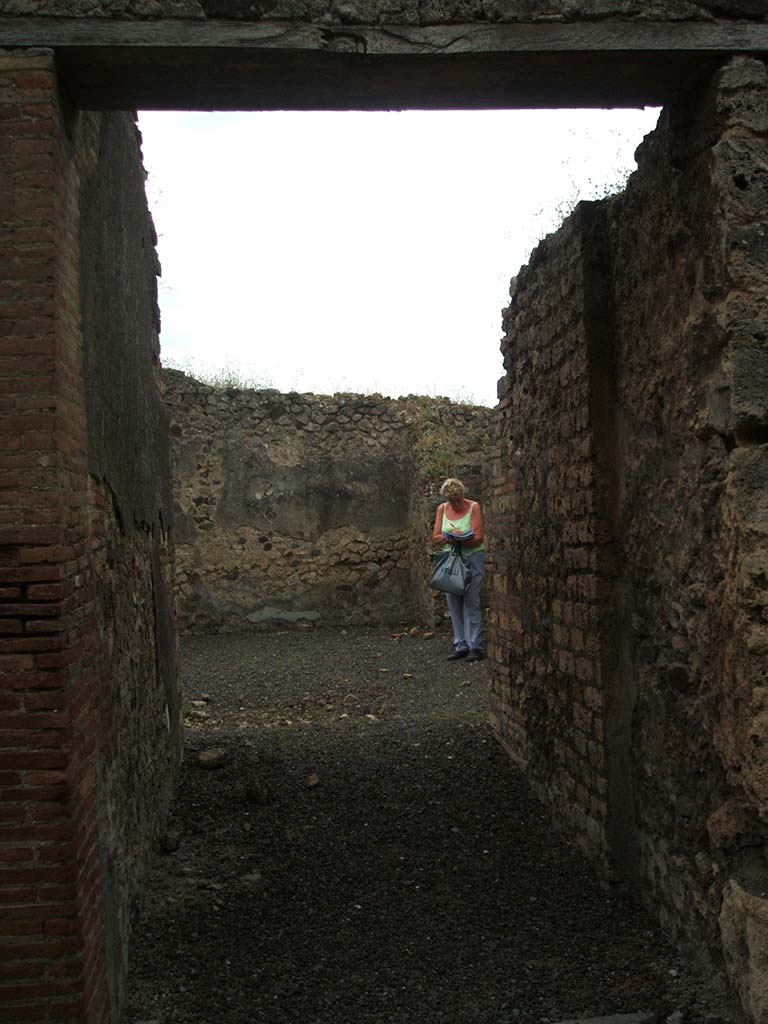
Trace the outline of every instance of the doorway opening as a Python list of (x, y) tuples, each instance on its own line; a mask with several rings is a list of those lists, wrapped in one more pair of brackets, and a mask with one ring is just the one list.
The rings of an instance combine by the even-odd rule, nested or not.
[[(657, 964), (662, 941), (647, 918), (620, 899), (607, 899), (580, 855), (554, 838), (489, 732), (484, 665), (445, 663), (451, 633), (441, 605), (413, 604), (415, 552), (426, 549), (441, 477), (474, 475), (476, 498), (490, 479), (499, 331), (486, 345), (478, 305), (498, 316), (515, 273), (535, 242), (566, 217), (577, 198), (598, 198), (624, 183), (615, 159), (602, 179), (578, 157), (564, 158), (557, 140), (527, 180), (515, 179), (514, 147), (484, 155), (471, 127), (487, 115), (463, 113), (446, 132), (448, 113), (428, 117), (444, 123), (442, 151), (419, 115), (408, 124), (401, 147), (371, 144), (394, 115), (364, 115), (374, 128), (349, 115), (353, 147), (340, 157), (331, 129), (318, 114), (290, 145), (276, 122), (224, 159), (225, 173), (208, 165), (226, 118), (188, 115), (200, 166), (182, 180), (183, 206), (172, 182), (152, 186), (151, 147), (163, 146), (187, 169), (196, 164), (170, 114), (141, 120), (160, 248), (190, 259), (190, 284), (171, 274), (160, 283), (164, 330), (172, 332), (174, 352), (166, 378), (176, 478), (177, 554), (183, 569), (182, 673), (187, 744), (180, 797), (151, 876), (152, 901), (136, 936), (129, 1019), (189, 1020), (222, 1013), (230, 1020), (409, 1020), (418, 1005), (429, 1020), (540, 1020), (648, 1008), (674, 996)], [(493, 231), (506, 196), (511, 208), (555, 164), (556, 199), (528, 201), (522, 241), (510, 221)], [(504, 112), (492, 112), (483, 131), (504, 138)], [(455, 418), (460, 436), (430, 447)], [(336, 166), (325, 166), (307, 154), (336, 152)], [(279, 170), (264, 168), (266, 150), (285, 160)], [(645, 135), (657, 112), (648, 112), (634, 124)], [(201, 198), (212, 181), (218, 185), (209, 210)], [(208, 123), (214, 139), (201, 148), (198, 135)], [(432, 150), (435, 163), (426, 169), (420, 143)], [(571, 111), (564, 134), (579, 140)], [(466, 153), (471, 170), (453, 165)], [(259, 303), (275, 311), (264, 323)]]

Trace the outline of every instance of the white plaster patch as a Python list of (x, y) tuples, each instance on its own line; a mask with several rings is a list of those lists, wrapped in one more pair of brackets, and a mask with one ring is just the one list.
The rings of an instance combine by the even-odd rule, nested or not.
[(262, 609), (253, 611), (246, 616), (249, 621), (253, 623), (271, 621), (282, 621), (286, 622), (301, 621), (315, 621), (320, 619), (321, 613), (317, 611), (308, 610), (292, 611), (284, 610), (276, 607), (268, 606)]

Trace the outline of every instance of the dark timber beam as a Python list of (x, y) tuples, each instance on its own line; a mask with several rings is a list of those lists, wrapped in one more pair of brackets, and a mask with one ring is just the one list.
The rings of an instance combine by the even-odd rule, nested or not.
[(674, 22), (607, 21), (598, 23), (461, 24), (426, 27), (321, 25), (263, 21), (250, 23), (203, 20), (118, 21), (109, 19), (0, 17), (0, 48), (43, 47), (55, 49), (62, 77), (74, 105), (88, 109), (301, 109), (486, 108), (662, 105), (689, 79), (737, 52), (768, 58), (768, 23), (747, 21)]

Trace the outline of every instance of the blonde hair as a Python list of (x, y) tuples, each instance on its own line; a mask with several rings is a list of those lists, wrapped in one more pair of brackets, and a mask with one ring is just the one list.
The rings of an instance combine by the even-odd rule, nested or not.
[(442, 497), (449, 498), (455, 496), (464, 497), (466, 490), (464, 484), (459, 479), (453, 478), (447, 478), (440, 487), (440, 493)]

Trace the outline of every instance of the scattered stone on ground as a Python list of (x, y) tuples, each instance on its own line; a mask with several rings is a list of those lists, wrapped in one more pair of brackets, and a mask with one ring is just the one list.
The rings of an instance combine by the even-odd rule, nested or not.
[[(491, 736), (486, 711), (486, 664), (446, 663), (451, 641), (442, 631), (429, 638), (404, 626), (402, 631), (348, 628), (344, 632), (313, 629), (187, 639), (182, 649), (186, 750), (176, 805), (151, 867), (143, 912), (134, 933), (126, 1024), (381, 1024), (544, 1024), (600, 1018), (644, 1014), (655, 1023), (704, 1024), (706, 1020), (742, 1024), (711, 970), (700, 970), (635, 905), (603, 891), (587, 862), (554, 829), (518, 770)], [(196, 700), (206, 700), (212, 716), (206, 721), (190, 717)]]
[(197, 764), (201, 767), (207, 769), (217, 769), (223, 767), (226, 761), (226, 750), (222, 748), (214, 748), (200, 751), (197, 756)]

